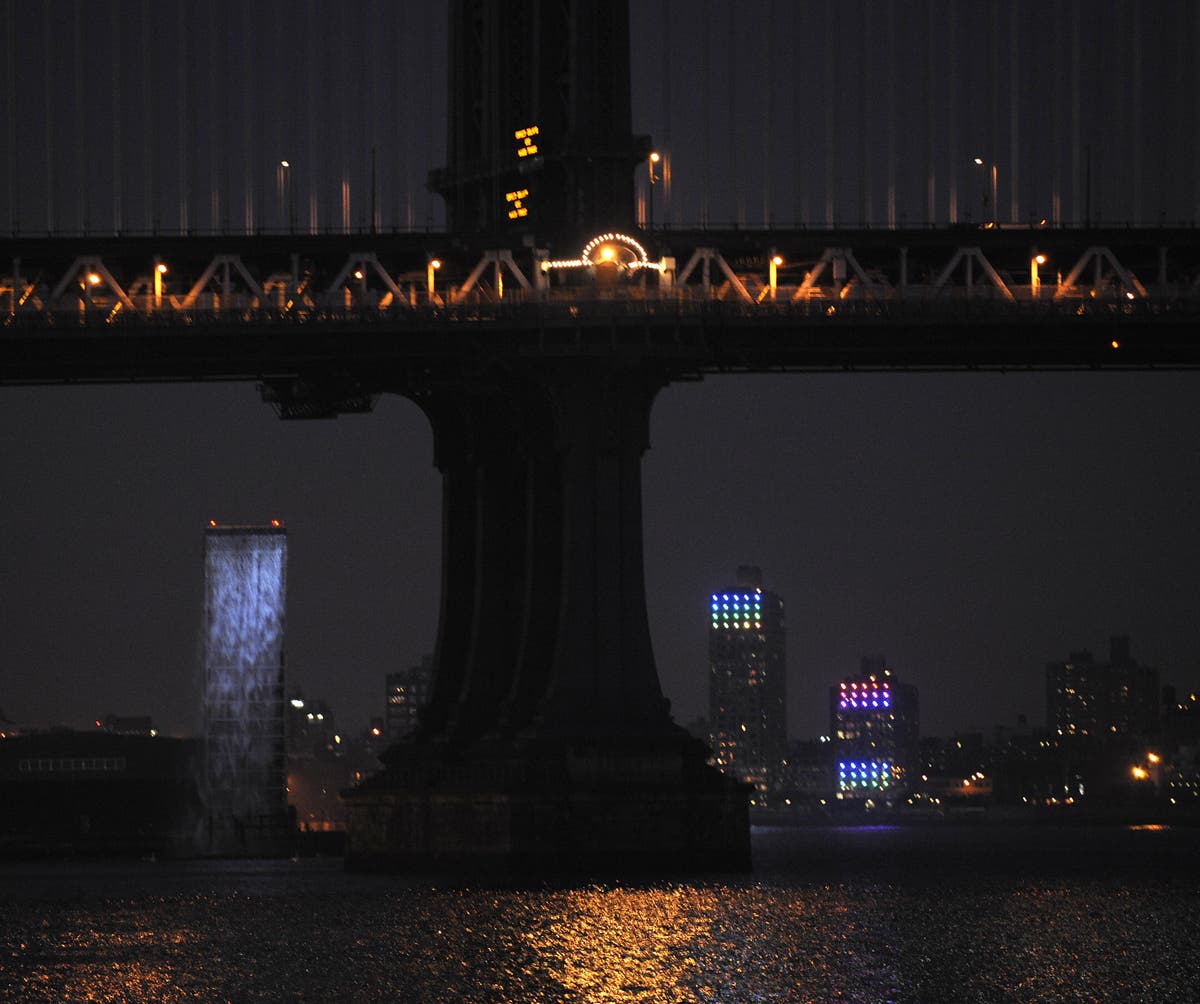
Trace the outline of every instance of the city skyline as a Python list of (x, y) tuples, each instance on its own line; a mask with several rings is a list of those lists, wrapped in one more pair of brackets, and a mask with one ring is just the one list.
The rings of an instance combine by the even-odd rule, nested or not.
[[(730, 568), (752, 562), (789, 605), (788, 719), (796, 736), (821, 733), (826, 687), (876, 650), (925, 693), (928, 730), (935, 734), (1040, 716), (1044, 663), (1078, 646), (1101, 650), (1111, 634), (1127, 635), (1164, 680), (1195, 688), (1200, 665), (1193, 582), (1200, 544), (1192, 513), (1200, 485), (1194, 375), (1182, 373), (716, 376), (659, 394), (644, 465), (645, 569), (652, 641), (665, 692), (680, 723), (702, 713), (705, 697), (704, 608)], [(4, 608), (0, 707), (16, 719), (78, 721), (149, 711), (168, 729), (184, 729), (193, 715), (202, 588), (198, 572), (201, 531), (207, 522), (285, 520), (292, 535), (289, 681), (328, 699), (348, 724), (379, 714), (386, 673), (411, 665), (434, 646), (440, 576), (440, 489), (427, 422), (411, 402), (388, 396), (373, 415), (310, 423), (279, 423), (249, 385), (3, 389), (0, 393), (0, 455), (8, 473), (0, 510), (7, 538), (0, 579)], [(1005, 89), (1011, 34), (987, 35), (986, 59), (922, 62), (948, 36), (950, 4), (925, 5), (936, 31), (901, 17), (897, 32), (922, 46), (896, 62), (899, 140), (913, 129), (898, 216), (927, 219), (926, 156), (935, 170), (935, 218), (946, 219), (952, 177), (962, 215), (986, 193), (973, 157), (984, 144), (1005, 153), (996, 202), (1009, 206), (1013, 146), (1021, 165), (1020, 205), (1047, 202), (1031, 162), (1050, 149), (1068, 222), (1078, 214), (1085, 143), (1102, 218), (1195, 218), (1197, 163), (1195, 13), (1187, 3), (1164, 3), (1158, 21), (1111, 3), (1087, 21), (1081, 80), (1079, 144), (1046, 129), (1029, 104), (1070, 110), (1071, 47), (1014, 106)], [(827, 133), (837, 133), (837, 219), (861, 216), (857, 187), (871, 190), (872, 217), (882, 226), (888, 154), (861, 162), (886, 125), (866, 86), (847, 91), (831, 124), (823, 49), (829, 7), (762, 3), (735, 22), (736, 45), (712, 47), (707, 104), (695, 59), (738, 8), (713, 1), (700, 17), (663, 28), (660, 4), (634, 8), (634, 128), (671, 147), (676, 221), (700, 215), (707, 190), (712, 221), (770, 216), (821, 221), (829, 195)], [(252, 153), (257, 219), (285, 223), (275, 175), (291, 134), (313, 136), (286, 96), (315, 89), (322, 121), (338, 122), (322, 158), (354, 165), (353, 226), (363, 221), (362, 181), (376, 140), (386, 224), (442, 218), (421, 188), (426, 170), (444, 162), (442, 88), (423, 84), (401, 127), (347, 98), (381, 59), (376, 44), (351, 73), (321, 82), (276, 38), (251, 70), (271, 77), (271, 90), (239, 94), (287, 110), (250, 133), (240, 106), (202, 100), (221, 79), (214, 62), (186, 81), (197, 146), (210, 140), (208, 110), (223, 107), (237, 126), (223, 149), (232, 163)], [(29, 119), (0, 166), (20, 183), (0, 190), (40, 227), (48, 215), (35, 190), (42, 157), (50, 154), (61, 186), (48, 217), (66, 230), (109, 211), (114, 192), (97, 181), (92, 202), (73, 139), (47, 147), (47, 123), (73, 121), (100, 135), (112, 95), (65, 72), (43, 96), (42, 25), (4, 16), (6, 68), (20, 84), (20, 105), (53, 112)], [(222, 41), (212, 12), (180, 6), (171, 17), (137, 24), (170, 52), (180, 25), (194, 31), (188, 59), (199, 62)], [(871, 6), (851, 3), (837, 28), (840, 82), (858, 54), (887, 46), (886, 16), (862, 34)], [(416, 81), (442, 80), (440, 6), (403, 37)], [(150, 156), (165, 219), (182, 149), (174, 116)], [(210, 216), (209, 185), (222, 148), (208, 146), (188, 189), (192, 219)], [(747, 25), (772, 8), (783, 19), (767, 87), (762, 36)], [(343, 18), (320, 66), (363, 43)], [(954, 107), (955, 147), (928, 147), (923, 131), (944, 121)], [(1080, 5), (1057, 3), (1045, 38), (1060, 41)], [(769, 97), (788, 125), (766, 146)], [(148, 69), (174, 88), (182, 77), (164, 56)], [(755, 174), (767, 153), (781, 165), (769, 184)], [(1022, 34), (1017, 47), (1029, 65), (1042, 43)], [(250, 32), (231, 49), (230, 66), (244, 67)], [(959, 6), (958, 39), (982, 31)], [(56, 58), (77, 68), (65, 27)], [(307, 168), (301, 151), (288, 184), (299, 186)], [(169, 115), (174, 92), (164, 88), (154, 107)], [(102, 39), (113, 18), (98, 17), (89, 38)], [(47, 5), (74, 28), (74, 7)], [(142, 153), (130, 148), (121, 169), (132, 172)], [(963, 71), (953, 97), (938, 84)], [(725, 108), (747, 109), (734, 128)]]
[(1195, 0), (641, 0), (259, 0), (0, 1), (0, 889), (0, 998), (274, 1000), (1143, 1000), (1196, 1002), (1200, 917), (1200, 447), (1200, 4)]
[[(675, 518), (675, 492), (703, 503), (748, 482), (771, 455), (730, 452), (731, 474), (714, 479), (708, 439), (694, 434), (737, 398), (725, 379), (665, 391), (656, 406), (645, 467), (646, 567), (650, 623), (660, 675), (678, 721), (703, 713), (706, 601), (730, 568), (764, 552), (764, 580), (789, 603), (789, 716), (795, 736), (821, 733), (824, 687), (867, 651), (884, 651), (903, 677), (947, 700), (926, 705), (931, 734), (1040, 717), (1044, 663), (1077, 646), (1102, 650), (1110, 634), (1126, 634), (1165, 680), (1195, 689), (1197, 642), (1186, 588), (1163, 588), (1186, 580), (1198, 540), (1185, 518), (1197, 421), (1191, 413), (1188, 374), (763, 377), (757, 421), (768, 425), (794, 413), (790, 387), (809, 388), (811, 412), (844, 431), (830, 440), (817, 427), (797, 430), (771, 496), (772, 520), (738, 516), (748, 504), (764, 505), (764, 489), (738, 507), (691, 506), (687, 524)], [(279, 423), (247, 386), (226, 388), (8, 389), (1, 397), (6, 455), (23, 474), (24, 493), (6, 497), (7, 523), (23, 530), (4, 569), (6, 596), (24, 595), (35, 611), (7, 628), (9, 652), (25, 652), (39, 685), (21, 700), (22, 673), (7, 674), (6, 712), (20, 719), (55, 720), (65, 698), (76, 710), (62, 716), (83, 724), (109, 713), (144, 713), (148, 701), (167, 699), (157, 717), (167, 729), (186, 727), (200, 608), (199, 540), (209, 518), (281, 515), (293, 534), (293, 636), (288, 679), (331, 700), (346, 723), (378, 714), (388, 660), (410, 665), (432, 648), (437, 606), (439, 481), (431, 465), (431, 438), (414, 406), (386, 398), (375, 415), (322, 423)], [(974, 424), (987, 454), (948, 478), (973, 447), (968, 428), (934, 448), (939, 413), (905, 388), (908, 383), (939, 387), (951, 412), (966, 415), (990, 400), (1009, 430), (1020, 427), (1047, 480), (1018, 490), (1004, 461), (1006, 431), (998, 423)], [(870, 398), (908, 413), (904, 422), (847, 434)], [(98, 623), (86, 584), (108, 575), (115, 594), (135, 598)], [(987, 618), (956, 585), (998, 560), (973, 588), (1013, 620)], [(957, 521), (967, 534), (934, 564), (919, 559)], [(80, 423), (116, 394), (127, 407), (91, 429)], [(246, 459), (232, 480), (218, 445), (236, 438)], [(1026, 599), (1002, 586), (1034, 568), (1046, 568)], [(145, 465), (172, 491), (162, 500), (137, 490)], [(51, 461), (69, 442), (82, 460), (74, 471), (60, 473)], [(69, 632), (52, 631), (63, 593), (75, 604)], [(356, 607), (336, 600), (361, 590), (368, 569), (375, 602)], [(33, 413), (49, 438), (24, 443), (16, 433)], [(910, 567), (932, 580), (918, 596), (902, 590)], [(834, 475), (856, 508), (834, 518)], [(915, 433), (925, 442), (917, 465), (898, 448)], [(920, 631), (920, 623), (935, 624), (939, 608), (953, 612), (950, 631)], [(97, 544), (118, 535), (94, 554), (82, 546), (93, 520)], [(131, 678), (126, 657), (138, 652), (149, 669)], [(373, 460), (379, 450), (402, 460), (381, 472)], [(1143, 441), (1128, 429), (1157, 415)], [(1129, 536), (1112, 542), (1102, 535), (1114, 522)], [(1109, 466), (1122, 472), (1122, 492), (1110, 485)], [(191, 436), (191, 424), (210, 429), (211, 438)], [(890, 482), (907, 488), (899, 500), (885, 489)], [(337, 525), (344, 539), (316, 532)], [(824, 599), (823, 581), (842, 590)], [(741, 436), (759, 435), (743, 420)], [(172, 679), (167, 697), (156, 681)], [(389, 579), (391, 567), (413, 570)]]

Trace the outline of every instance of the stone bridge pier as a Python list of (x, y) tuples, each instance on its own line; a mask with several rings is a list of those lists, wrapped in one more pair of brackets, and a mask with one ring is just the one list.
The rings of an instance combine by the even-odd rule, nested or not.
[(578, 357), (491, 369), (406, 390), (426, 412), (434, 430), (435, 462), (443, 476), (443, 573), (432, 697), (416, 734), (385, 753), (383, 770), (345, 794), (350, 816), (346, 865), (358, 869), (484, 867), (612, 871), (703, 869), (739, 870), (749, 868), (748, 788), (707, 766), (708, 749), (672, 721), (655, 669), (645, 604), (640, 473), (652, 401), (668, 377), (645, 362)]

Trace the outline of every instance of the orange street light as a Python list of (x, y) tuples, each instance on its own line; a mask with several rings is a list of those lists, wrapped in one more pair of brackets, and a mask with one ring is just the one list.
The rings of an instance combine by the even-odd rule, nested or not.
[(783, 258), (777, 254), (773, 254), (769, 260), (769, 284), (770, 298), (774, 301), (776, 297), (777, 285), (777, 271), (779, 266), (783, 264)]
[(648, 194), (648, 229), (653, 230), (654, 226), (654, 187), (658, 180), (655, 171), (655, 166), (661, 162), (661, 155), (656, 151), (652, 151), (649, 156), (648, 161), (648, 179), (649, 183)]
[(442, 266), (442, 262), (436, 258), (431, 258), (427, 264), (427, 290), (428, 296), (431, 302), (435, 299), (435, 273)]
[(1036, 253), (1031, 257), (1030, 268), (1030, 280), (1031, 296), (1036, 300), (1040, 294), (1040, 281), (1039, 266), (1046, 263), (1046, 255), (1040, 253)]
[[(998, 165), (994, 162), (990, 165), (991, 181), (991, 217), (993, 221), (998, 222), (999, 218), (997, 201), (998, 199)], [(973, 158), (974, 164), (981, 167), (986, 165), (982, 157), (977, 156)], [(987, 197), (985, 192), (984, 198), (985, 210), (987, 209)]]
[(161, 309), (162, 302), (163, 282), (163, 277), (168, 271), (168, 267), (159, 260), (156, 259), (153, 275), (153, 290), (155, 309)]

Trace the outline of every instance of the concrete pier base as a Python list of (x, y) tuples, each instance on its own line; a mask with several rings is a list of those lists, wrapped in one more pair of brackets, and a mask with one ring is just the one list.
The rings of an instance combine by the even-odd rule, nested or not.
[(273, 814), (237, 817), (231, 814), (208, 814), (203, 819), (197, 835), (196, 846), (190, 851), (203, 857), (244, 858), (283, 858), (292, 854), (294, 823), (285, 811)]
[(652, 741), (608, 743), (561, 743), (477, 752), (466, 757), (449, 757), (432, 750), (397, 748), (397, 761), (408, 760), (408, 765), (391, 767), (346, 795), (351, 815), (345, 865), (353, 870), (480, 871), (621, 874), (710, 871), (744, 871), (750, 868), (748, 789), (707, 766), (704, 745), (682, 734)]

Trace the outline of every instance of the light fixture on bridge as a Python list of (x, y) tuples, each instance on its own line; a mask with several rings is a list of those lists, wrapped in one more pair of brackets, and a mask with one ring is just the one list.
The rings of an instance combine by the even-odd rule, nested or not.
[[(985, 213), (985, 227), (989, 224), (995, 225), (999, 221), (998, 202), (998, 165), (994, 162), (990, 163), (991, 188), (990, 221), (988, 217), (988, 198), (985, 190), (983, 198)], [(972, 161), (976, 166), (984, 167), (986, 163), (982, 157), (975, 156)]]
[(769, 267), (768, 286), (770, 299), (774, 300), (776, 296), (778, 281), (778, 267), (783, 264), (783, 258), (777, 254), (772, 254), (769, 260)]
[(609, 232), (595, 236), (584, 245), (579, 258), (562, 260), (543, 260), (540, 266), (543, 272), (559, 269), (572, 269), (614, 263), (622, 270), (650, 269), (662, 272), (664, 265), (660, 262), (651, 262), (643, 245), (631, 236), (616, 232)]
[(648, 181), (649, 185), (647, 202), (648, 208), (648, 214), (647, 218), (648, 228), (652, 231), (654, 227), (654, 187), (659, 179), (654, 168), (661, 162), (661, 155), (656, 151), (652, 151), (648, 158)]
[(509, 205), (508, 214), (508, 219), (513, 220), (528, 216), (528, 207), (523, 203), (529, 197), (529, 190), (523, 188), (506, 193), (505, 197), (506, 201)]
[(290, 161), (286, 159), (280, 159), (277, 173), (277, 184), (280, 219), (289, 230), (294, 230), (295, 218), (294, 194), (290, 176), (291, 166)]
[(153, 274), (153, 287), (154, 303), (155, 309), (161, 309), (162, 304), (163, 284), (163, 277), (168, 271), (167, 265), (160, 260), (156, 259)]
[(430, 258), (427, 264), (427, 293), (431, 302), (435, 297), (435, 274), (437, 270), (441, 268), (442, 264), (441, 260), (437, 258)]
[(519, 141), (517, 149), (517, 156), (522, 159), (538, 155), (539, 149), (535, 141), (540, 131), (536, 124), (514, 131), (514, 138)]
[(1036, 299), (1039, 297), (1041, 284), (1039, 270), (1039, 266), (1045, 264), (1047, 260), (1046, 255), (1035, 252), (1031, 258), (1030, 267), (1030, 284), (1031, 298)]

